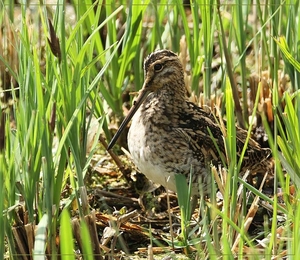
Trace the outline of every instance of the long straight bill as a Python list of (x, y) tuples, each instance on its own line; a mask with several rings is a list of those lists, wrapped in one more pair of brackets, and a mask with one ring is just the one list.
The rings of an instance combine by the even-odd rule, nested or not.
[(137, 99), (134, 103), (125, 119), (124, 119), (116, 133), (110, 142), (108, 146), (107, 150), (110, 150), (114, 145), (123, 131), (138, 109), (148, 95), (149, 93), (149, 91), (148, 91), (143, 88), (142, 88)]

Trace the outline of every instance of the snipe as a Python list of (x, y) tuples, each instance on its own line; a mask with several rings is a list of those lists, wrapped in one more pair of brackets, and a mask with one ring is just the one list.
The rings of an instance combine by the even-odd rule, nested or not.
[[(184, 72), (181, 62), (176, 54), (167, 50), (159, 50), (149, 55), (144, 61), (145, 79), (144, 84), (133, 106), (108, 146), (108, 150), (112, 148), (120, 134), (129, 122), (133, 118), (128, 135), (128, 147), (134, 162), (141, 172), (154, 182), (162, 185), (176, 193), (175, 174), (182, 174), (186, 176), (188, 182), (191, 169), (193, 165), (192, 188), (193, 195), (199, 194), (199, 183), (201, 181), (204, 195), (209, 192), (211, 180), (210, 164), (216, 165), (221, 164), (220, 156), (209, 134), (208, 127), (211, 131), (222, 154), (225, 155), (224, 139), (221, 131), (213, 116), (194, 104), (188, 101), (184, 79)], [(253, 171), (268, 171), (270, 166), (268, 159), (271, 153), (270, 149), (262, 149), (255, 140), (250, 140), (243, 160), (242, 171), (248, 170)], [(241, 153), (246, 137), (246, 131), (237, 128), (237, 158)]]

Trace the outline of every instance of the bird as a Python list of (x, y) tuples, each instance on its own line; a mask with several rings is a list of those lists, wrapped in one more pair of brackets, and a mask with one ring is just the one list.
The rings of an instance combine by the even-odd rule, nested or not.
[[(111, 150), (124, 129), (132, 119), (127, 138), (129, 151), (134, 163), (141, 172), (153, 182), (159, 184), (172, 191), (177, 192), (175, 177), (178, 173), (184, 175), (191, 186), (192, 195), (210, 194), (212, 179), (210, 165), (222, 165), (221, 157), (226, 158), (226, 150), (224, 142), (224, 136), (214, 115), (210, 112), (205, 110), (189, 100), (184, 78), (184, 69), (177, 54), (169, 50), (164, 49), (155, 51), (146, 57), (144, 61), (144, 83), (133, 105), (106, 149)], [(250, 138), (241, 166), (241, 172), (250, 171), (269, 171), (271, 152), (270, 148), (263, 148), (254, 140)], [(247, 131), (237, 127), (236, 132), (237, 157), (239, 160), (247, 135)], [(192, 178), (189, 177), (192, 169)], [(215, 148), (215, 142), (219, 149)], [(212, 133), (213, 141), (210, 132)]]

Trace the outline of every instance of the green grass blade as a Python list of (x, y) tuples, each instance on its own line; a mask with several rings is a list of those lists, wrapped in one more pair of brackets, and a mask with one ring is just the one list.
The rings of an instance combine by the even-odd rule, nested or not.
[(87, 260), (92, 260), (94, 259), (93, 255), (92, 242), (90, 236), (89, 230), (87, 225), (85, 221), (81, 221), (80, 227), (81, 227), (81, 234), (83, 249), (83, 258)]
[(74, 259), (75, 260), (75, 255), (73, 237), (70, 219), (70, 215), (66, 209), (64, 209), (61, 214), (60, 227), (60, 245), (61, 259), (64, 260), (70, 260)]
[(279, 39), (273, 38), (289, 63), (291, 63), (298, 72), (300, 72), (300, 62), (297, 61), (293, 56), (293, 55), (289, 49), (289, 48), (286, 41), (285, 37), (282, 36), (278, 38)]

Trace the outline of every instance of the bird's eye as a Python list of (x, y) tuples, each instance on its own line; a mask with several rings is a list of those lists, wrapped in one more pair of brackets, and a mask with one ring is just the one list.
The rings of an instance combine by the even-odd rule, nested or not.
[(160, 71), (162, 68), (163, 67), (162, 64), (159, 63), (154, 65), (154, 70), (156, 71)]

